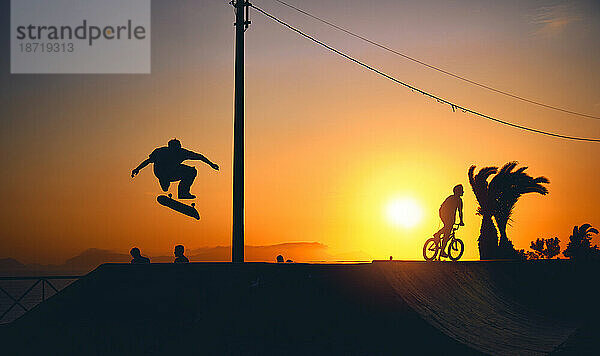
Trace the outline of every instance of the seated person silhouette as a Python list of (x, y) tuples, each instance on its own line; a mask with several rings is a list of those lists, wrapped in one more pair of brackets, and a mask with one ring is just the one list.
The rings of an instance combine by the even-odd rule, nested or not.
[(284, 263), (284, 257), (282, 255), (278, 255), (276, 258), (277, 263)]
[(460, 222), (459, 225), (464, 227), (463, 216), (463, 203), (461, 197), (464, 193), (463, 185), (459, 184), (452, 189), (454, 194), (446, 198), (439, 210), (439, 215), (444, 225), (440, 230), (432, 235), (438, 240), (443, 233), (441, 257), (448, 257), (444, 251), (454, 224), (456, 220), (456, 212), (458, 209)]
[(174, 263), (189, 263), (188, 257), (184, 256), (184, 246), (182, 245), (178, 245), (176, 246), (175, 247), (174, 254), (176, 257), (174, 261)]
[(178, 188), (178, 199), (193, 199), (196, 197), (190, 193), (190, 189), (197, 174), (197, 170), (193, 167), (182, 164), (184, 160), (200, 160), (211, 166), (214, 170), (219, 170), (219, 166), (200, 154), (182, 148), (180, 140), (173, 139), (168, 142), (168, 146), (156, 148), (149, 156), (149, 158), (144, 161), (132, 171), (132, 178), (139, 174), (140, 170), (147, 166), (148, 164), (153, 163), (153, 170), (155, 175), (158, 179), (163, 192), (167, 192), (170, 186), (171, 182), (179, 181)]
[(140, 250), (136, 247), (135, 247), (130, 250), (130, 253), (133, 258), (130, 263), (133, 264), (148, 264), (150, 263), (150, 259), (146, 257), (142, 256)]

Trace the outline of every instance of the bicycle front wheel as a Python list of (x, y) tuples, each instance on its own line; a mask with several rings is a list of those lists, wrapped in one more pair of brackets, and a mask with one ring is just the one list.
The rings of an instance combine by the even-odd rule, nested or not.
[(448, 250), (448, 254), (449, 258), (453, 261), (455, 261), (459, 260), (462, 256), (464, 252), (464, 244), (462, 240), (458, 239), (453, 239), (449, 244)]
[(435, 260), (436, 257), (438, 253), (438, 246), (437, 242), (435, 238), (429, 238), (425, 243), (423, 247), (423, 256), (426, 261), (430, 261)]

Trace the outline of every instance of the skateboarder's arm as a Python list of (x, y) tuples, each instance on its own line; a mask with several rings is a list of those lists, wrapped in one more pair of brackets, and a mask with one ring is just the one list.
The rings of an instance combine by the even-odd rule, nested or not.
[(199, 160), (207, 164), (213, 168), (213, 169), (218, 170), (219, 166), (216, 164), (212, 162), (207, 158), (201, 154), (186, 150), (186, 158), (190, 160)]
[(139, 171), (145, 167), (152, 162), (151, 158), (148, 158), (139, 164), (132, 172), (132, 178), (139, 173)]

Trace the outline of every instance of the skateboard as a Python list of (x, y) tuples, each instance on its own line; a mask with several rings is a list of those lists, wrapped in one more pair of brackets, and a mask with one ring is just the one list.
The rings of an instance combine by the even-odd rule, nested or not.
[(168, 194), (168, 196), (164, 195), (157, 196), (158, 203), (173, 210), (188, 216), (197, 219), (195, 220), (200, 220), (200, 216), (198, 212), (195, 208), (195, 203), (191, 203), (191, 205), (187, 205), (183, 203), (172, 198), (172, 194)]

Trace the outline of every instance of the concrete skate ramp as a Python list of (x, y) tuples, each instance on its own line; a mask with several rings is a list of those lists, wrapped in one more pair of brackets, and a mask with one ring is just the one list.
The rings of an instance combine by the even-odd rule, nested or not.
[(63, 355), (105, 355), (109, 354), (148, 355), (200, 354), (205, 355), (300, 355), (323, 354), (364, 355), (445, 353), (467, 355), (479, 353), (447, 336), (420, 318), (389, 286), (380, 270), (370, 264), (333, 265), (248, 263), (244, 264), (216, 263), (194, 263), (187, 265), (163, 264), (138, 265), (105, 264), (43, 303), (0, 332), (0, 354), (38, 355), (53, 351)]
[[(575, 338), (571, 335), (591, 306), (581, 304), (581, 295), (592, 299), (596, 294), (589, 294), (590, 282), (595, 280), (598, 266), (578, 266), (560, 261), (537, 263), (473, 262), (453, 263), (397, 262), (386, 261), (363, 264), (334, 265), (249, 263), (245, 264), (192, 263), (188, 265), (158, 264), (145, 265), (105, 264), (43, 303), (7, 327), (0, 328), (0, 354), (36, 355), (58, 350), (60, 354), (91, 355), (115, 354), (166, 355), (181, 353), (198, 354), (338, 354), (367, 355), (390, 354), (545, 354), (553, 351), (571, 337), (568, 350), (581, 351), (581, 338), (595, 333), (584, 330)], [(586, 349), (597, 350), (596, 338), (586, 344)]]
[[(564, 342), (576, 330), (576, 323), (562, 321), (542, 315), (519, 301), (519, 286), (506, 272), (511, 266), (504, 262), (442, 263), (377, 263), (378, 267), (386, 277), (392, 287), (404, 301), (426, 321), (453, 339), (484, 353), (502, 355), (546, 354), (551, 352)], [(513, 290), (506, 289), (512, 286)]]

